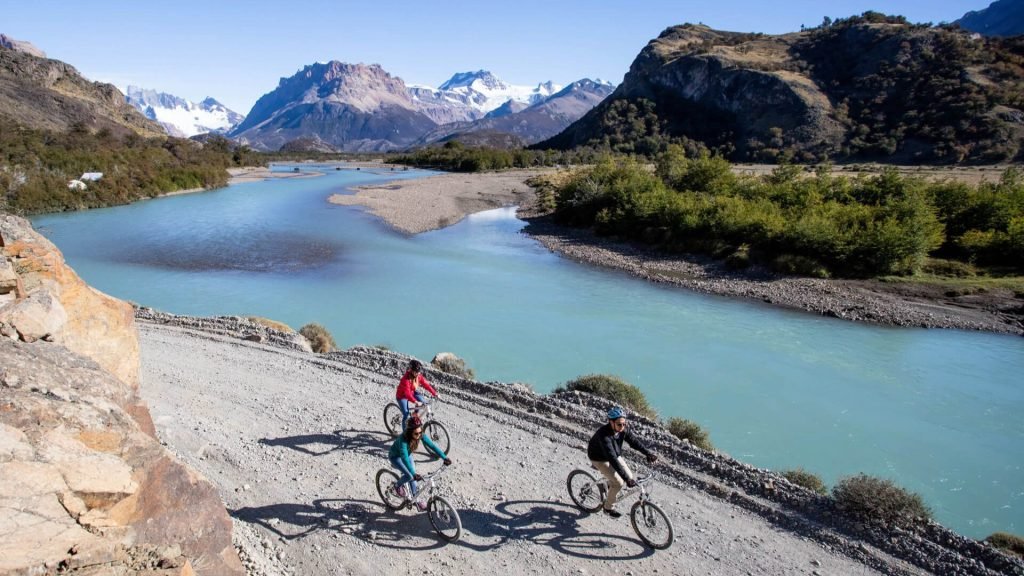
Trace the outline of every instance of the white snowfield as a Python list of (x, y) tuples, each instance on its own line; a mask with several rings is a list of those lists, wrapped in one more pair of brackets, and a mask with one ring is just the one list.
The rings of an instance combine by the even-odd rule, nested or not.
[(144, 89), (134, 86), (127, 86), (125, 92), (128, 102), (146, 116), (160, 123), (170, 135), (178, 137), (189, 137), (199, 134), (217, 131), (227, 131), (245, 118), (212, 99), (199, 103), (168, 94)]

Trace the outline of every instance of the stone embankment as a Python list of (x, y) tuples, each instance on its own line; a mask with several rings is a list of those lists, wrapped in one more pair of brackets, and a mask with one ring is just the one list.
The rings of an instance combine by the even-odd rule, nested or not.
[(236, 575), (244, 572), (231, 541), (231, 522), (213, 485), (175, 459), (157, 440), (148, 409), (139, 397), (139, 345), (131, 306), (88, 287), (65, 263), (59, 251), (21, 218), (0, 213), (0, 489), (0, 574), (29, 575), (74, 572), (84, 574)]
[[(754, 468), (720, 453), (704, 451), (671, 435), (658, 423), (635, 415), (633, 428), (662, 458), (657, 467), (661, 480), (670, 485), (693, 489), (755, 515), (774, 527), (818, 543), (825, 551), (847, 557), (878, 572), (892, 574), (930, 573), (937, 574), (1024, 574), (1024, 564), (979, 541), (967, 538), (925, 519), (911, 520), (900, 526), (865, 521), (846, 514), (834, 500), (793, 484), (775, 472)], [(580, 438), (609, 406), (603, 399), (572, 391), (540, 396), (524, 385), (473, 381), (427, 367), (427, 378), (443, 391), (446, 404), (491, 417), (493, 432), (500, 436), (545, 430), (549, 438)], [(356, 347), (348, 350), (309, 356), (311, 363), (348, 374), (371, 374), (384, 381), (398, 381), (410, 357), (378, 348)], [(215, 319), (182, 317), (139, 310), (139, 315), (159, 324), (199, 332), (206, 326), (216, 326), (217, 334), (249, 341), (253, 325), (245, 319), (225, 317)], [(268, 335), (263, 343), (287, 342), (288, 334)], [(304, 414), (306, 409), (296, 405), (283, 408), (288, 413)], [(301, 428), (301, 423), (291, 422), (287, 429)], [(346, 382), (338, 382), (338, 386), (352, 386)], [(467, 458), (465, 450), (458, 458)], [(486, 443), (485, 436), (476, 441)]]
[(765, 303), (842, 319), (894, 326), (977, 330), (1024, 335), (1024, 299), (1011, 294), (989, 297), (990, 302), (978, 304), (976, 296), (949, 297), (933, 294), (909, 297), (875, 283), (782, 276), (756, 267), (740, 271), (729, 270), (720, 262), (698, 256), (661, 253), (649, 248), (598, 236), (588, 230), (576, 229), (555, 225), (549, 216), (534, 216), (524, 213), (529, 222), (524, 231), (553, 251), (580, 262), (617, 269), (639, 278), (679, 286), (702, 293), (759, 300)]

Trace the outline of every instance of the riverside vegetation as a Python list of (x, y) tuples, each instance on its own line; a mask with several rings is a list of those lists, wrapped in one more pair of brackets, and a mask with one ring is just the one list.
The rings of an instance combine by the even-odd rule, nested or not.
[(598, 234), (619, 236), (678, 251), (703, 252), (725, 259), (727, 264), (740, 269), (756, 261), (782, 272), (819, 276), (865, 277), (930, 271), (967, 277), (977, 273), (977, 266), (988, 266), (991, 273), (1019, 273), (1024, 267), (1024, 179), (1017, 168), (1006, 169), (998, 183), (983, 182), (975, 187), (955, 182), (933, 182), (901, 175), (892, 168), (873, 178), (834, 176), (827, 165), (820, 166), (813, 177), (803, 177), (801, 167), (783, 164), (766, 177), (736, 176), (726, 160), (705, 154), (688, 158), (681, 147), (672, 146), (657, 158), (655, 171), (631, 157), (605, 157), (593, 167), (579, 170), (552, 189), (556, 222), (572, 226), (593, 227)]
[[(0, 116), (0, 211), (33, 214), (119, 205), (180, 190), (223, 187), (228, 183), (228, 167), (265, 165), (265, 159), (243, 146), (236, 146), (223, 138), (211, 137), (204, 143), (178, 138), (145, 138), (134, 133), (119, 135), (107, 129), (92, 132), (80, 123), (65, 133), (23, 127)], [(85, 190), (70, 189), (68, 183), (86, 172), (103, 172), (101, 180), (88, 182)]]

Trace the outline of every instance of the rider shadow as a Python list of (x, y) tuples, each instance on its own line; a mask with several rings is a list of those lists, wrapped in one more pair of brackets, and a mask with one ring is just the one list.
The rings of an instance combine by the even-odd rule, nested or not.
[(276, 438), (260, 438), (257, 443), (270, 446), (282, 446), (314, 456), (322, 456), (338, 450), (353, 450), (376, 456), (386, 456), (387, 452), (386, 448), (391, 438), (387, 433), (367, 431), (346, 431), (338, 430), (331, 434), (319, 433)]
[[(228, 511), (233, 518), (263, 527), (285, 540), (301, 539), (319, 531), (336, 531), (378, 546), (408, 550), (428, 550), (440, 548), (447, 543), (434, 537), (434, 532), (425, 514), (410, 516), (399, 515), (387, 509), (380, 503), (362, 500), (318, 499), (309, 504), (276, 504), (260, 507), (247, 507)], [(416, 537), (427, 540), (427, 544), (415, 544)]]
[(495, 513), (472, 510), (459, 510), (464, 530), (483, 538), (498, 538), (497, 542), (481, 546), (459, 541), (461, 545), (483, 551), (496, 549), (512, 541), (522, 541), (549, 547), (563, 554), (579, 558), (606, 560), (630, 560), (644, 558), (652, 555), (654, 551), (638, 540), (622, 536), (585, 532), (580, 529), (580, 522), (591, 516), (570, 505), (545, 501), (508, 501), (495, 506)]

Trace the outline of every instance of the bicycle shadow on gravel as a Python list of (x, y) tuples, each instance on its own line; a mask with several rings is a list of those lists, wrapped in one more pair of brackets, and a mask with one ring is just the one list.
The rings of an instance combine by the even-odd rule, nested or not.
[[(605, 560), (634, 560), (651, 556), (655, 552), (637, 539), (622, 535), (605, 534), (581, 531), (581, 523), (595, 524), (599, 521), (593, 515), (583, 512), (574, 506), (558, 502), (522, 500), (502, 502), (491, 512), (468, 509), (459, 511), (464, 531), (482, 538), (498, 538), (497, 542), (481, 545), (467, 542), (465, 537), (456, 544), (480, 551), (495, 550), (510, 542), (528, 542), (548, 547), (562, 554), (579, 558)], [(620, 523), (624, 532), (633, 533), (628, 521)]]
[(308, 434), (277, 438), (262, 438), (258, 440), (259, 444), (270, 446), (281, 446), (307, 454), (315, 456), (323, 456), (338, 450), (348, 450), (360, 452), (377, 457), (386, 457), (392, 438), (389, 434), (383, 432), (369, 431), (348, 431), (338, 430), (333, 433)]
[[(419, 551), (437, 549), (447, 544), (438, 538), (426, 515), (418, 513), (412, 514), (407, 510), (396, 513), (388, 510), (382, 503), (364, 500), (318, 499), (309, 504), (276, 504), (259, 507), (247, 507), (228, 511), (233, 518), (252, 524), (260, 525), (284, 540), (299, 540), (321, 531), (338, 532), (380, 546), (396, 549)], [(425, 540), (423, 544), (416, 543)]]

